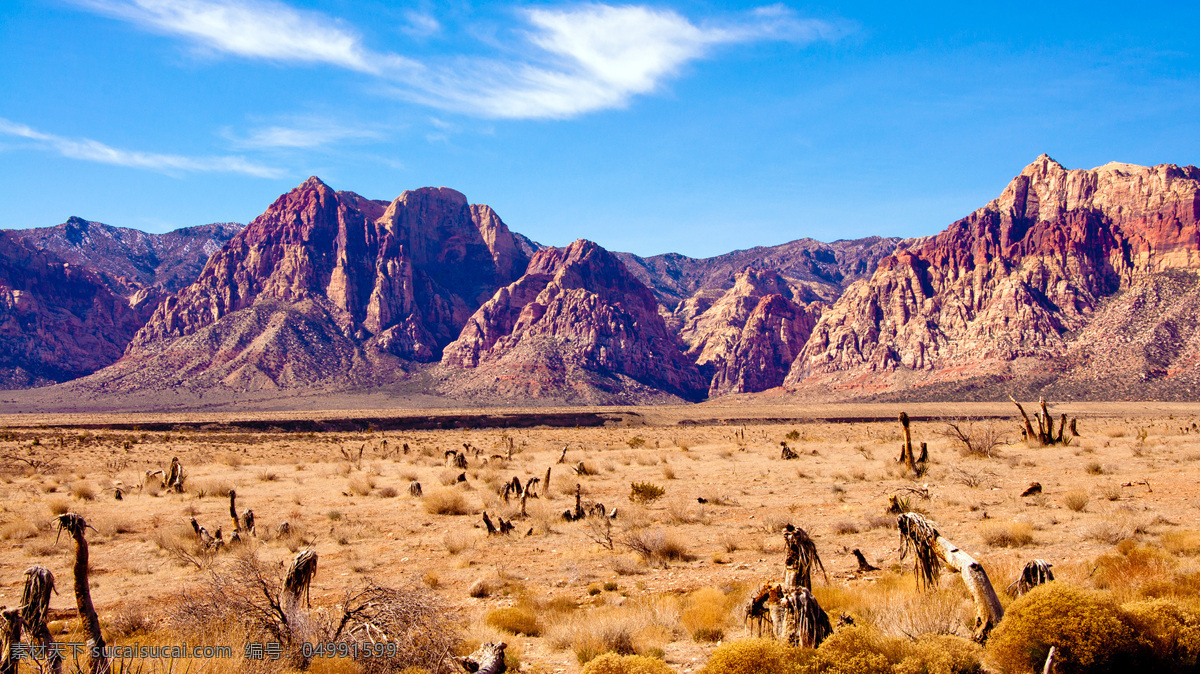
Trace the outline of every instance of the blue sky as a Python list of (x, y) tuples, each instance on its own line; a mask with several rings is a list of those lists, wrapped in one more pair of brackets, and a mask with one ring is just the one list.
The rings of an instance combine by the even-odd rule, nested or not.
[(672, 251), (701, 256), (808, 236), (825, 240), (866, 235), (929, 235), (995, 197), (1014, 174), (1044, 151), (1072, 169), (1111, 162), (1200, 164), (1200, 61), (1195, 30), (1200, 14), (1195, 2), (1138, 11), (1128, 4), (963, 5), (658, 3), (636, 4), (205, 0), (0, 0), (0, 178), (5, 186), (0, 227), (57, 225), (71, 215), (154, 232), (215, 221), (248, 221), (309, 175), (372, 198), (391, 199), (407, 188), (445, 184), (494, 207), (510, 227), (544, 243), (561, 245), (579, 237), (645, 255)]

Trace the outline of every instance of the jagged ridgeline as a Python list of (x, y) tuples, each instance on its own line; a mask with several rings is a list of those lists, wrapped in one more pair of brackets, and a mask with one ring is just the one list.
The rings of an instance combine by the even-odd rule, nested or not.
[(1004, 399), (1017, 397), (1191, 399), (1200, 388), (1200, 226), (1200, 168), (1111, 164), (1089, 170), (1067, 170), (1044, 154), (1023, 170), (996, 199), (932, 237), (904, 240), (880, 237), (824, 243), (806, 239), (698, 260), (675, 254), (641, 258), (581, 240), (562, 248), (542, 246), (510, 230), (495, 212), (446, 187), (407, 191), (388, 203), (337, 190), (312, 177), (283, 196), (247, 226), (211, 225), (154, 236), (74, 219), (56, 228), (0, 232), (0, 321), (0, 371), (10, 389), (78, 379), (71, 386), (107, 395), (160, 390), (250, 392), (375, 389), (436, 394), (466, 401), (554, 401), (594, 404), (692, 400), (775, 389), (805, 399)]

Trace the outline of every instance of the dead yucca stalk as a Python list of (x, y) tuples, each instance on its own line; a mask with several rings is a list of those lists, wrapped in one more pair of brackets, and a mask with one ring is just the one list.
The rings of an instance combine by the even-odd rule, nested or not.
[(785, 571), (783, 583), (784, 588), (789, 589), (801, 587), (811, 590), (812, 586), (811, 576), (814, 568), (819, 568), (828, 582), (828, 577), (817, 551), (815, 543), (804, 529), (787, 524), (784, 533), (786, 554), (785, 559)]
[(1003, 617), (1003, 609), (984, 568), (972, 557), (947, 541), (929, 521), (919, 514), (905, 513), (897, 517), (902, 546), (901, 559), (913, 552), (915, 560), (915, 570), (919, 583), (927, 588), (936, 585), (943, 565), (960, 574), (974, 600), (977, 615), (974, 630), (974, 638), (982, 643)]
[(1044, 560), (1036, 559), (1025, 565), (1020, 575), (1007, 589), (1007, 593), (1014, 598), (1022, 596), (1036, 586), (1047, 583), (1054, 580), (1054, 576), (1051, 570), (1052, 565)]
[(75, 552), (73, 569), (74, 579), (74, 591), (79, 616), (87, 638), (86, 644), (89, 655), (89, 674), (109, 674), (110, 664), (104, 653), (105, 644), (99, 620), (90, 596), (89, 569), (89, 551), (85, 533), (89, 527), (83, 517), (77, 514), (68, 512), (58, 516), (57, 521), (60, 533), (66, 530), (74, 541)]
[(29, 633), (30, 639), (38, 645), (46, 649), (48, 670), (53, 674), (59, 674), (62, 670), (62, 656), (57, 650), (50, 647), (53, 642), (53, 637), (48, 629), (47, 616), (51, 593), (55, 593), (55, 580), (53, 574), (46, 568), (39, 566), (32, 566), (24, 572), (25, 580), (21, 602), (21, 619)]

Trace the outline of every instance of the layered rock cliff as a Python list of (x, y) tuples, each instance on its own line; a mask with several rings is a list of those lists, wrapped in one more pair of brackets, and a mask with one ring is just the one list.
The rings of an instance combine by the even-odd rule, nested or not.
[(706, 387), (695, 366), (682, 355), (679, 344), (667, 330), (652, 292), (632, 276), (617, 257), (592, 242), (579, 240), (564, 248), (547, 248), (535, 254), (524, 276), (499, 290), (468, 320), (458, 339), (444, 350), (442, 366), (470, 371), (468, 375), (451, 382), (452, 391), (516, 396), (557, 397), (586, 401), (634, 399), (657, 390), (694, 400)]
[(1044, 154), (1023, 170), (995, 200), (935, 236), (911, 242), (881, 261), (871, 278), (851, 286), (819, 320), (806, 347), (789, 372), (786, 384), (793, 388), (834, 385), (870, 392), (1013, 370), (1007, 364), (1022, 359), (1054, 360), (1072, 348), (1106, 298), (1126, 292), (1165, 270), (1200, 268), (1200, 168), (1169, 165), (1146, 167), (1115, 163), (1089, 170), (1068, 170)]
[(53, 254), (31, 247), (17, 232), (0, 231), (0, 388), (21, 388), (49, 384), (82, 376), (115, 362), (144, 320), (126, 299), (113, 293), (101, 277), (88, 268), (65, 262)]
[(471, 206), (462, 194), (447, 188), (426, 188), (405, 192), (390, 203), (370, 200), (350, 192), (336, 192), (314, 177), (280, 198), (211, 259), (196, 282), (162, 304), (133, 342), (130, 353), (195, 333), (230, 315), (263, 302), (308, 303), (309, 312), (318, 311), (334, 322), (342, 335), (367, 349), (415, 361), (435, 361), (469, 317), (498, 287), (514, 280), (523, 272), (529, 256), (528, 244), (516, 238), (488, 206)]
[[(808, 338), (823, 305), (818, 302), (806, 305), (807, 288), (793, 288), (776, 271), (747, 269), (736, 276), (733, 286), (699, 313), (688, 317), (679, 333), (687, 348), (686, 354), (710, 381), (709, 395), (756, 392), (779, 386)], [(703, 306), (690, 300), (680, 306), (688, 313)]]

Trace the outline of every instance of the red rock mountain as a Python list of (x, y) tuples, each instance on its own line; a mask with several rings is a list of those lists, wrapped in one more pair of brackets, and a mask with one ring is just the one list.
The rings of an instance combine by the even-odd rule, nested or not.
[(152, 381), (193, 386), (223, 385), (238, 388), (288, 388), (314, 384), (350, 386), (376, 380), (401, 366), (388, 357), (420, 362), (438, 360), (445, 345), (455, 339), (466, 320), (497, 288), (516, 279), (525, 269), (531, 250), (527, 240), (514, 236), (488, 206), (471, 206), (463, 195), (446, 187), (406, 191), (390, 203), (370, 200), (350, 192), (336, 192), (314, 177), (280, 198), (210, 259), (196, 281), (162, 303), (132, 342), (125, 358), (107, 378), (117, 377), (125, 388), (149, 385)]
[[(882, 261), (870, 279), (851, 286), (822, 316), (787, 378), (787, 387), (803, 390), (838, 388), (857, 394), (893, 392), (916, 386), (960, 396), (977, 384), (988, 389), (987, 396), (996, 398), (1003, 387), (1024, 386), (1036, 389), (1059, 379), (1089, 379), (1086, 370), (1096, 365), (1085, 355), (1113, 336), (1110, 310), (1151, 317), (1166, 309), (1153, 289), (1163, 273), (1174, 272), (1181, 287), (1171, 297), (1188, 296), (1200, 263), (1200, 168), (1169, 165), (1149, 167), (1113, 163), (1091, 170), (1068, 170), (1044, 154), (1023, 170), (995, 200), (935, 236), (910, 242)], [(1187, 371), (1196, 367), (1177, 357), (1191, 348), (1194, 332), (1176, 338), (1168, 361)], [(1191, 326), (1175, 322), (1176, 330), (1191, 331)], [(1161, 363), (1148, 369), (1170, 373)], [(1135, 358), (1123, 367), (1141, 367)], [(1105, 397), (1103, 389), (1089, 397)]]
[(536, 253), (523, 277), (497, 291), (466, 323), (459, 338), (445, 349), (442, 366), (467, 371), (451, 381), (450, 389), (457, 394), (545, 397), (561, 397), (581, 401), (635, 401), (660, 391), (694, 400), (706, 386), (693, 364), (681, 354), (680, 344), (667, 330), (653, 293), (633, 276), (616, 256), (590, 241), (579, 240), (564, 248), (547, 248)]
[(0, 384), (5, 388), (22, 388), (64, 381), (85, 375), (112, 363), (118, 358), (144, 319), (125, 299), (113, 293), (100, 276), (88, 268), (63, 262), (56, 256), (31, 246), (16, 232), (0, 230)]
[[(709, 394), (713, 396), (729, 393), (759, 392), (780, 385), (806, 342), (823, 307), (819, 302), (806, 303), (808, 288), (794, 288), (775, 271), (747, 269), (736, 276), (733, 287), (724, 293), (702, 312), (688, 318), (680, 333), (687, 347), (686, 355), (695, 362), (710, 381)], [(684, 305), (695, 306), (690, 298)]]
[(15, 388), (43, 385), (87, 375), (116, 361), (164, 294), (193, 281), (210, 254), (240, 229), (240, 225), (225, 223), (186, 228), (160, 235), (73, 218), (56, 227), (0, 231), (0, 293), (6, 298), (0, 308), (0, 387)]
[(643, 258), (629, 253), (616, 253), (636, 277), (653, 290), (661, 305), (674, 312), (687, 298), (718, 297), (734, 285), (735, 277), (747, 268), (775, 271), (796, 288), (803, 287), (811, 297), (832, 301), (853, 281), (869, 276), (874, 270), (879, 260), (892, 252), (901, 240), (897, 238), (869, 237), (855, 240), (843, 240), (827, 243), (805, 238), (774, 246), (749, 248), (709, 258), (697, 259), (673, 253)]

